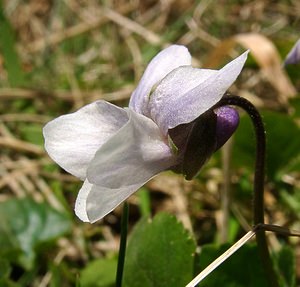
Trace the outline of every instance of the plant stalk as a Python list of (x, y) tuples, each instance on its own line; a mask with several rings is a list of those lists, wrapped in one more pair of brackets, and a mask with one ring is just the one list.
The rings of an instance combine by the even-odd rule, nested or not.
[(121, 287), (122, 285), (124, 267), (126, 250), (127, 238), (129, 210), (129, 208), (128, 204), (125, 200), (123, 207), (123, 209), (121, 221), (121, 233), (119, 250), (118, 261), (116, 277), (116, 287)]

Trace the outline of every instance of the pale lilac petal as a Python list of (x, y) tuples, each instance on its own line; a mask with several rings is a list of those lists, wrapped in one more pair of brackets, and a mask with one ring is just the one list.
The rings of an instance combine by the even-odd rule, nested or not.
[(88, 167), (87, 177), (90, 183), (98, 185), (107, 188), (114, 189), (118, 189), (129, 186), (141, 185), (156, 174), (170, 167), (175, 163), (175, 159), (168, 145), (161, 136), (160, 132), (156, 124), (150, 119), (142, 115), (136, 113), (130, 109), (127, 109), (130, 118), (127, 124), (122, 128), (99, 149)]
[(48, 123), (43, 130), (45, 141), (45, 148), (52, 159), (68, 172), (83, 180), (86, 178), (86, 172), (88, 164), (92, 159), (99, 148), (128, 121), (128, 116), (125, 110), (104, 101), (97, 101), (82, 108), (71, 114), (61, 116)]
[(75, 204), (75, 213), (79, 219), (80, 219), (84, 222), (90, 222), (90, 221), (87, 214), (87, 208), (86, 206), (87, 198), (93, 186), (93, 185), (88, 182), (88, 180), (85, 180), (77, 196), (77, 198)]
[(181, 124), (188, 123), (194, 120), (218, 102), (227, 90), (237, 78), (241, 71), (247, 58), (248, 51), (235, 59), (218, 71), (201, 69), (197, 69), (190, 67), (180, 67), (168, 74), (157, 86), (151, 95), (149, 105), (152, 119), (157, 123), (163, 134), (167, 134), (168, 129), (173, 128)]
[(138, 113), (144, 114), (145, 116), (149, 116), (148, 104), (150, 91), (151, 91), (152, 87), (156, 84), (162, 79), (170, 72), (180, 66), (191, 65), (191, 56), (186, 47), (178, 45), (173, 45), (161, 51), (161, 52), (154, 57), (147, 67), (136, 89), (133, 93), (130, 100), (129, 107), (136, 111)]
[(288, 54), (284, 62), (284, 65), (291, 64), (296, 64), (300, 62), (300, 39), (299, 39)]
[[(191, 91), (199, 86), (204, 85), (206, 80), (210, 77), (219, 73), (216, 70), (200, 69), (193, 68), (192, 66), (183, 66), (174, 70), (170, 73), (160, 82), (155, 90), (151, 95), (149, 105), (151, 113), (151, 118), (155, 121), (165, 134), (172, 124), (172, 122), (178, 120), (182, 123), (184, 123), (186, 117), (190, 115), (190, 112), (185, 111), (181, 114), (177, 114), (175, 110), (178, 109), (184, 109), (187, 102), (181, 99)], [(176, 106), (173, 105), (176, 100), (177, 102)], [(177, 119), (173, 119), (176, 115)], [(203, 103), (205, 107), (206, 108), (205, 102)], [(199, 110), (199, 115), (202, 113)], [(199, 100), (201, 97), (199, 94)], [(190, 101), (193, 99), (187, 99)], [(191, 109), (190, 105), (188, 108)]]
[(141, 182), (138, 184), (126, 186), (121, 187), (117, 189), (112, 189), (99, 186), (91, 184), (86, 179), (76, 199), (75, 212), (78, 217), (83, 221), (92, 223), (103, 218), (106, 215), (114, 209), (142, 186), (146, 182)]

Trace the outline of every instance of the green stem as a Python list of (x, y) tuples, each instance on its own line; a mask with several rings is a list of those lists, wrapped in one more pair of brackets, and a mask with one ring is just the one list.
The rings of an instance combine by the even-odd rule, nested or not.
[[(255, 165), (254, 188), (254, 200), (253, 207), (254, 221), (254, 225), (260, 224), (264, 224), (264, 189), (265, 167), (265, 161), (266, 141), (264, 125), (261, 117), (259, 113), (253, 104), (244, 98), (227, 94), (216, 104), (216, 108), (221, 106), (230, 105), (234, 105), (240, 107), (246, 111), (250, 117), (255, 130), (256, 140), (256, 158)], [(261, 258), (270, 287), (279, 287), (277, 275), (274, 269), (268, 248), (265, 232), (264, 230), (257, 230), (256, 237), (257, 243)]]
[(121, 221), (121, 234), (119, 250), (118, 263), (117, 267), (116, 280), (116, 287), (121, 287), (122, 285), (123, 274), (124, 268), (126, 249), (127, 238), (128, 224), (128, 219), (129, 209), (128, 204), (125, 200), (123, 207), (123, 211)]

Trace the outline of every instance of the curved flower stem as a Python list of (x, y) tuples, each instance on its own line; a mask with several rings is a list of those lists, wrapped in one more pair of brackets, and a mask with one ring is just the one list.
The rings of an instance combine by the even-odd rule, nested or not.
[(116, 280), (116, 287), (121, 287), (122, 285), (123, 274), (125, 259), (126, 248), (127, 238), (128, 223), (128, 219), (129, 209), (128, 204), (125, 200), (123, 207), (123, 211), (121, 221), (121, 234), (119, 250), (118, 263), (117, 267)]
[[(253, 104), (244, 98), (237, 96), (227, 94), (216, 104), (215, 108), (227, 105), (234, 105), (240, 107), (246, 111), (250, 117), (255, 130), (256, 140), (256, 160), (255, 165), (254, 188), (254, 201), (253, 203), (254, 225), (260, 224), (264, 224), (264, 189), (265, 167), (265, 159), (266, 141), (264, 125), (261, 116)], [(273, 266), (269, 251), (265, 234), (265, 230), (261, 229), (256, 232), (256, 239), (261, 258), (270, 287), (279, 287), (277, 276)]]

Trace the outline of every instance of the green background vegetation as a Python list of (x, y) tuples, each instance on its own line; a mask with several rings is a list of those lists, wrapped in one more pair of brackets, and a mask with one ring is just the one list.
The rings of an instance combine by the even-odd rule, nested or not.
[[(81, 223), (74, 215), (73, 208), (80, 182), (59, 168), (46, 154), (43, 148), (42, 126), (50, 119), (75, 110), (94, 100), (103, 99), (120, 106), (126, 106), (130, 96), (150, 59), (165, 46), (174, 43), (186, 45), (194, 58), (195, 66), (218, 68), (245, 49), (251, 48), (251, 54), (242, 73), (231, 91), (250, 100), (262, 112), (267, 132), (267, 178), (265, 186), (266, 222), (300, 230), (300, 101), (297, 93), (300, 89), (300, 64), (282, 69), (282, 60), (299, 37), (300, 5), (297, 1), (195, 1), (185, 0), (163, 1), (128, 1), (48, 0), (8, 1), (1, 0), (0, 8), (0, 286), (114, 286), (114, 281), (119, 242), (121, 208), (116, 209), (95, 225)], [(250, 229), (252, 222), (251, 208), (254, 155), (254, 139), (250, 120), (241, 111), (241, 124), (230, 145), (215, 154), (194, 180), (189, 182), (172, 172), (163, 173), (151, 181), (140, 191), (129, 199), (130, 209), (130, 237), (125, 268), (124, 286), (183, 286), (218, 255)], [(204, 281), (202, 286), (265, 286), (254, 242), (243, 248)], [(300, 281), (300, 243), (298, 239), (269, 234), (269, 243), (283, 286), (296, 286)], [(229, 178), (229, 207), (222, 208), (224, 183)], [(162, 211), (175, 216), (159, 213), (151, 222), (147, 217)], [(196, 246), (202, 246), (201, 252), (196, 251)], [(228, 160), (223, 157), (232, 151)]]

